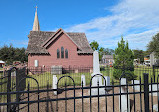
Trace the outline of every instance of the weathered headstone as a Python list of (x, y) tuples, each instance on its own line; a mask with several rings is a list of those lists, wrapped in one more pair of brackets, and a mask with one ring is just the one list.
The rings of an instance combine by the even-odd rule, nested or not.
[[(104, 79), (103, 81), (103, 85), (106, 86), (111, 86), (110, 85), (110, 77), (108, 76), (104, 76), (105, 79), (105, 80)], [(107, 91), (108, 90), (112, 89), (112, 87), (106, 87)], [(106, 85), (105, 85), (105, 81), (106, 80)]]
[(62, 66), (52, 66), (51, 69), (51, 74), (62, 74)]
[[(57, 89), (57, 79), (56, 75), (53, 75), (53, 80), (52, 89)], [(57, 91), (54, 91), (54, 95), (57, 95)]]
[(11, 72), (11, 76), (14, 77), (16, 76), (16, 71), (12, 71), (14, 72)]
[(157, 96), (157, 92), (153, 92), (154, 91), (158, 91), (159, 89), (159, 84), (157, 89), (157, 84), (152, 84), (152, 90), (151, 89), (151, 85), (149, 85), (149, 91), (152, 91), (152, 94), (151, 92), (150, 95), (154, 94), (153, 95), (153, 96)]
[[(140, 85), (135, 85), (131, 87), (133, 88), (131, 89), (137, 90), (135, 91), (140, 91)], [(140, 84), (140, 81), (138, 80), (134, 80), (134, 83), (133, 82), (133, 80), (131, 80), (131, 82), (132, 84)]]
[(158, 112), (158, 104), (154, 104), (156, 105), (153, 105), (153, 110), (156, 112)]
[[(108, 76), (104, 76), (104, 77), (106, 81), (106, 86), (110, 86), (110, 77)], [(103, 81), (104, 83), (105, 86), (105, 81)]]
[(81, 75), (81, 86), (82, 84), (82, 80), (83, 82), (83, 86), (86, 86), (85, 77), (85, 75)]
[[(121, 111), (119, 112), (130, 112), (130, 99), (128, 94), (128, 98), (127, 100), (127, 95), (121, 95), (121, 96), (119, 94), (119, 111), (120, 109), (120, 104), (121, 106)], [(121, 93), (127, 93), (127, 89), (126, 86), (121, 86)], [(126, 85), (126, 78), (121, 78), (120, 83), (121, 81), (121, 85)], [(120, 97), (121, 97), (121, 105), (120, 102)], [(128, 109), (127, 106), (127, 101), (128, 103)], [(119, 91), (120, 93), (120, 90)]]
[(79, 72), (78, 69), (75, 69), (75, 73), (78, 73)]
[[(99, 82), (99, 86), (103, 86), (102, 81), (102, 76), (94, 76), (97, 74), (103, 75), (100, 73), (99, 60), (99, 55), (97, 51), (94, 51), (93, 54), (93, 73), (90, 75), (93, 77), (92, 80), (92, 87), (97, 87), (98, 86), (98, 82)], [(95, 88), (91, 89), (91, 94), (94, 95), (98, 95), (98, 88)], [(104, 94), (105, 94), (105, 88), (99, 88), (99, 95)]]

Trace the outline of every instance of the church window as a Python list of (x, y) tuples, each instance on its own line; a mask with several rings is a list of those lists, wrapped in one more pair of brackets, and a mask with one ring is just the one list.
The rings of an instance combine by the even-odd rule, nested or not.
[(65, 48), (61, 47), (61, 58), (64, 58), (64, 49)]
[(60, 52), (58, 48), (57, 51), (57, 58), (60, 58)]
[(65, 53), (65, 58), (68, 58), (68, 50), (66, 48)]

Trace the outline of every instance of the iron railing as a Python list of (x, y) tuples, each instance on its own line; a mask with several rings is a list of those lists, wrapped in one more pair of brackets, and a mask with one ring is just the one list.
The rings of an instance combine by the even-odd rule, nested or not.
[[(93, 77), (91, 78), (89, 86), (84, 86), (82, 80), (82, 85), (80, 86), (76, 86), (74, 79), (70, 76), (63, 76), (58, 79), (58, 83), (57, 84), (59, 84), (62, 79), (66, 77), (70, 78), (73, 84), (73, 86), (68, 86), (66, 80), (64, 87), (60, 87), (57, 85), (57, 89), (51, 89), (49, 88), (49, 84), (47, 82), (47, 88), (43, 89), (39, 89), (39, 85), (37, 80), (31, 77), (27, 77), (25, 78), (30, 78), (34, 80), (37, 84), (38, 89), (34, 90), (30, 90), (30, 83), (28, 83), (26, 89), (21, 91), (0, 92), (0, 96), (11, 94), (9, 95), (15, 95), (19, 96), (16, 100), (12, 100), (9, 102), (0, 102), (1, 112), (8, 110), (8, 111), (21, 111), (19, 112), (28, 111), (37, 111), (37, 112), (41, 111), (45, 112), (52, 111), (56, 111), (61, 112), (65, 111), (72, 112), (79, 111), (86, 112), (84, 111), (97, 112), (104, 112), (102, 111), (111, 112), (115, 112), (122, 111), (120, 112), (131, 110), (129, 111), (135, 112), (139, 111), (140, 112), (146, 112), (153, 111), (156, 104), (158, 108), (159, 102), (158, 98), (159, 96), (158, 92), (159, 93), (158, 89), (154, 90), (153, 89), (149, 90), (149, 87), (153, 88), (153, 86), (158, 88), (158, 76), (157, 78), (157, 82), (153, 82), (153, 77), (150, 78), (151, 82), (149, 82), (149, 74), (145, 73), (143, 75), (144, 79), (143, 83), (140, 76), (139, 81), (140, 83), (136, 84), (132, 80), (132, 84), (126, 80), (126, 84), (121, 84), (121, 82), (118, 83), (120, 84), (114, 84), (114, 80), (112, 80), (112, 84), (108, 86), (105, 85), (101, 86), (99, 85), (99, 81), (97, 82), (97, 86), (92, 86), (91, 82), (92, 82)], [(98, 91), (96, 95), (92, 95), (91, 91), (92, 89), (96, 89)], [(102, 88), (106, 89), (105, 94), (100, 94), (100, 89)], [(54, 91), (57, 91), (58, 94), (56, 95), (53, 94)], [(135, 87), (139, 87), (139, 90), (135, 90)], [(100, 74), (96, 74), (96, 76), (98, 75), (102, 76)], [(6, 108), (4, 107), (9, 106)], [(23, 80), (22, 78), (21, 81)], [(123, 107), (125, 106), (126, 108)], [(127, 109), (125, 110), (122, 109)]]

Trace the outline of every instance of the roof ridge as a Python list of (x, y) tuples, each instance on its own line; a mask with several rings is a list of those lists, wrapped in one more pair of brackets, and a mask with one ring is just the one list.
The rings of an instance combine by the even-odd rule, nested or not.
[[(51, 33), (55, 33), (57, 31), (32, 31), (32, 30), (29, 32), (46, 32)], [(65, 32), (68, 33), (79, 33), (82, 34), (80, 33), (85, 34), (84, 32)]]
[[(50, 31), (30, 31), (30, 34), (28, 35), (29, 39), (27, 50), (28, 52), (33, 53), (46, 53), (48, 52), (45, 47), (42, 46), (42, 44), (50, 39), (51, 39), (51, 38), (55, 33), (56, 35), (56, 32)], [(72, 41), (75, 45), (77, 45), (78, 48), (81, 49), (82, 52), (85, 53), (91, 53), (93, 52), (86, 37), (86, 34), (83, 32), (66, 32), (62, 30)], [(41, 48), (42, 47), (44, 48)]]

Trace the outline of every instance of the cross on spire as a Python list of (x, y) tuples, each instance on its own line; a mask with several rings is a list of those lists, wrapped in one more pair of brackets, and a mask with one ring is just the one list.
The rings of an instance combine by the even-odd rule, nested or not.
[(37, 6), (35, 7), (36, 9), (34, 20), (33, 27), (33, 31), (40, 31), (40, 27), (38, 17), (37, 13), (37, 9), (38, 7)]
[(38, 8), (37, 6), (35, 7), (36, 9), (37, 12), (37, 8)]

